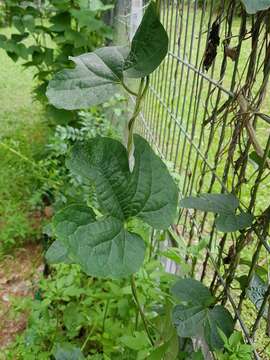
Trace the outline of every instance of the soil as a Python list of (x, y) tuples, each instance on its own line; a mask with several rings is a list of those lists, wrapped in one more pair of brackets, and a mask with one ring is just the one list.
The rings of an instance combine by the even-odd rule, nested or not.
[(42, 248), (40, 244), (27, 244), (25, 247), (17, 249), (12, 255), (6, 256), (0, 264), (0, 349), (2, 349), (8, 345), (16, 336), (18, 334), (24, 330), (27, 324), (27, 313), (24, 311), (15, 311), (14, 306), (14, 301), (16, 304), (16, 299), (23, 300), (22, 298), (33, 297), (39, 280), (43, 272), (44, 267), (43, 263)]

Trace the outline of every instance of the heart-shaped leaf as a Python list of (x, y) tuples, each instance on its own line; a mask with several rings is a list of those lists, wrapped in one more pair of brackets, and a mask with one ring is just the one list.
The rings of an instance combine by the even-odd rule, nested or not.
[(192, 196), (182, 199), (180, 202), (180, 206), (186, 208), (190, 208), (200, 210), (207, 212), (221, 213), (225, 214), (229, 214), (234, 213), (239, 205), (239, 201), (234, 195), (230, 194), (203, 194), (197, 197)]
[(86, 206), (74, 204), (64, 208), (55, 215), (53, 222), (55, 234), (58, 240), (51, 246), (47, 252), (46, 257), (50, 262), (59, 262), (65, 255), (75, 263), (80, 264), (83, 270), (89, 275), (116, 278), (125, 277), (137, 271), (143, 262), (145, 250), (145, 244), (141, 237), (136, 234), (128, 232), (123, 228), (123, 222), (118, 219), (112, 217), (103, 219), (96, 221), (93, 211)]
[(110, 215), (122, 220), (137, 216), (152, 226), (159, 229), (166, 229), (172, 222), (176, 212), (177, 202), (177, 188), (166, 167), (159, 157), (157, 157), (147, 142), (138, 135), (134, 135), (134, 141), (135, 149), (134, 153), (135, 161), (135, 165), (132, 174), (129, 170), (127, 149), (119, 142), (109, 138), (101, 138), (93, 139), (86, 143), (76, 145), (72, 152), (71, 158), (67, 163), (72, 172), (82, 177), (85, 183), (94, 182), (96, 185), (96, 190), (99, 202), (104, 211)]
[(122, 73), (124, 62), (128, 52), (126, 47), (105, 47), (99, 49), (94, 52), (85, 54), (71, 58), (77, 66), (73, 69), (66, 69), (59, 72), (55, 75), (54, 79), (50, 81), (46, 94), (50, 103), (56, 107), (71, 110), (86, 108), (99, 104), (107, 100), (114, 95), (117, 89), (117, 85), (121, 83), (122, 79)]
[(268, 9), (270, 6), (270, 0), (242, 0), (243, 3), (248, 14), (255, 14), (256, 12)]
[(146, 10), (140, 25), (135, 34), (131, 46), (131, 50), (125, 62), (124, 68), (126, 76), (133, 78), (141, 78), (146, 76), (153, 72), (160, 64), (166, 56), (168, 49), (168, 36), (158, 17), (156, 5), (151, 1)]
[(222, 347), (223, 342), (218, 333), (218, 328), (222, 330), (229, 337), (233, 330), (233, 319), (229, 312), (223, 306), (217, 305), (213, 307), (214, 299), (211, 295), (210, 291), (201, 283), (193, 279), (181, 279), (173, 286), (172, 291), (175, 296), (183, 303), (175, 306), (172, 313), (173, 322), (177, 329), (177, 332), (180, 337), (190, 337), (197, 338), (203, 336), (212, 350)]
[(240, 230), (242, 230), (252, 225), (253, 219), (253, 215), (248, 213), (242, 213), (238, 215), (232, 214), (220, 214), (216, 220), (216, 224), (217, 230), (224, 232), (234, 232)]
[(172, 293), (178, 300), (187, 302), (193, 305), (198, 305), (209, 306), (214, 303), (214, 299), (210, 292), (208, 288), (204, 286), (201, 282), (191, 278), (184, 278), (186, 279), (181, 279), (177, 281), (171, 289)]

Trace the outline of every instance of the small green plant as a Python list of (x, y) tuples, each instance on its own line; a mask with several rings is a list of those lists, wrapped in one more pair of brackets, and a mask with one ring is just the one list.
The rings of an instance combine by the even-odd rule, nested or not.
[(224, 343), (224, 348), (222, 351), (216, 352), (216, 356), (218, 360), (251, 360), (252, 358), (252, 354), (253, 350), (251, 345), (248, 345), (244, 343), (242, 334), (238, 331), (234, 331), (229, 338), (219, 329), (219, 334), (222, 339)]

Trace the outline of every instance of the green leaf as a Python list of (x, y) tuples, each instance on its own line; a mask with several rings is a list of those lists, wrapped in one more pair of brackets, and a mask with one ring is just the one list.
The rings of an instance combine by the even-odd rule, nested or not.
[(125, 73), (128, 77), (137, 78), (145, 77), (154, 71), (160, 64), (166, 56), (168, 49), (168, 37), (164, 28), (160, 22), (157, 14), (156, 5), (151, 1), (146, 10), (141, 23), (134, 36), (131, 46), (131, 50), (125, 62)]
[[(250, 300), (256, 307), (259, 310), (263, 302), (264, 297), (267, 290), (267, 283), (266, 283), (256, 274), (254, 274), (247, 290), (247, 295)], [(264, 316), (266, 319), (268, 312), (268, 306), (267, 306), (264, 311)]]
[(80, 349), (68, 343), (64, 344), (59, 344), (56, 346), (56, 350), (54, 353), (55, 360), (84, 360), (85, 358), (82, 353)]
[(165, 342), (165, 343), (159, 346), (153, 350), (147, 359), (148, 360), (162, 360), (164, 359), (164, 355), (166, 355), (169, 344), (169, 342)]
[(223, 347), (223, 341), (219, 335), (218, 328), (221, 329), (224, 334), (228, 337), (232, 334), (234, 328), (234, 324), (233, 319), (231, 315), (227, 309), (220, 305), (216, 305), (215, 307), (207, 312), (207, 320), (204, 325), (204, 332), (206, 340), (211, 350), (218, 349)]
[(144, 332), (136, 332), (135, 331), (134, 336), (125, 335), (120, 338), (121, 343), (122, 343), (127, 347), (133, 350), (134, 350), (138, 351), (146, 348), (149, 346), (149, 342)]
[(214, 303), (214, 299), (210, 292), (208, 288), (200, 282), (194, 279), (190, 278), (184, 278), (186, 279), (181, 279), (177, 281), (174, 285), (171, 290), (174, 297), (181, 301), (187, 302), (193, 305), (209, 306)]
[(77, 336), (80, 329), (86, 322), (86, 319), (84, 315), (79, 311), (78, 310), (78, 304), (74, 303), (68, 303), (65, 307), (63, 313), (63, 322), (69, 333), (69, 336), (73, 336), (73, 337)]
[(24, 33), (25, 31), (25, 26), (22, 20), (22, 18), (16, 15), (12, 17), (12, 20), (13, 24), (17, 30), (21, 33)]
[(126, 231), (123, 226), (122, 222), (115, 218), (108, 218), (95, 221), (91, 209), (84, 206), (72, 205), (65, 208), (55, 215), (53, 222), (57, 238), (67, 250), (69, 255), (75, 263), (80, 264), (83, 270), (89, 275), (114, 278), (125, 277), (137, 271), (143, 262), (145, 249), (144, 241), (137, 235)]
[(47, 261), (51, 264), (64, 263), (72, 263), (68, 255), (68, 251), (66, 247), (59, 241), (54, 241), (47, 251), (45, 256)]
[(230, 215), (235, 212), (235, 211), (239, 205), (239, 201), (234, 195), (230, 194), (203, 194), (197, 197), (192, 196), (182, 199), (180, 202), (180, 206), (184, 208), (190, 208), (200, 210), (207, 212), (212, 212), (217, 213), (228, 214)]
[(211, 309), (200, 305), (194, 306), (180, 305), (176, 305), (173, 311), (173, 321), (177, 329), (178, 335), (181, 337), (191, 337), (195, 338), (203, 335), (211, 349), (218, 349), (223, 346), (223, 342), (218, 332), (218, 327), (229, 337), (233, 330), (233, 319), (229, 312), (222, 306), (218, 305)]
[(71, 12), (72, 16), (77, 19), (79, 27), (86, 27), (90, 31), (97, 31), (104, 27), (104, 23), (100, 20), (96, 18), (96, 15), (94, 11), (83, 9), (78, 10), (74, 8)]
[[(251, 161), (255, 163), (258, 167), (262, 166), (263, 162), (263, 158), (262, 157), (258, 155), (256, 151), (254, 151), (250, 153), (249, 158)], [(270, 157), (270, 152), (269, 150), (268, 157), (269, 159)]]
[(34, 32), (35, 28), (35, 20), (33, 16), (29, 14), (27, 14), (23, 16), (22, 21), (26, 29), (27, 28), (30, 32)]
[(188, 278), (190, 279), (181, 279), (173, 286), (172, 291), (174, 296), (184, 303), (174, 307), (172, 316), (173, 322), (177, 329), (177, 332), (180, 337), (190, 337), (197, 338), (203, 335), (211, 349), (214, 349), (222, 347), (223, 343), (218, 331), (220, 329), (228, 336), (233, 332), (233, 320), (231, 315), (223, 306), (217, 305), (213, 307), (214, 299), (208, 289), (202, 284), (194, 279)]
[(207, 317), (207, 308), (199, 305), (194, 306), (176, 305), (173, 311), (172, 317), (174, 325), (176, 326), (178, 335), (181, 337), (194, 337), (202, 335), (203, 331), (203, 327)]
[(59, 211), (53, 218), (53, 226), (57, 237), (63, 244), (67, 244), (67, 240), (68, 236), (74, 233), (80, 226), (87, 225), (90, 223), (95, 221), (95, 215), (93, 211), (88, 207), (83, 205), (77, 204), (72, 204)]
[(220, 214), (216, 220), (216, 224), (217, 230), (224, 232), (233, 232), (244, 229), (251, 226), (254, 218), (252, 214), (246, 213), (242, 213), (238, 215), (232, 214)]
[(127, 51), (126, 47), (104, 47), (93, 52), (70, 58), (76, 65), (75, 69), (65, 69), (56, 74), (53, 80), (51, 80), (46, 93), (50, 103), (56, 107), (71, 110), (86, 108), (99, 104), (107, 100), (113, 96), (117, 90), (117, 85), (121, 83), (122, 79), (122, 70)]
[(166, 229), (172, 222), (176, 212), (177, 200), (177, 188), (166, 167), (159, 157), (156, 156), (147, 142), (137, 134), (134, 138), (135, 150), (134, 154), (135, 160), (135, 164), (132, 174), (129, 170), (127, 149), (119, 142), (109, 138), (101, 138), (93, 139), (83, 144), (77, 144), (73, 149), (71, 157), (67, 164), (71, 171), (77, 175), (81, 176), (86, 183), (95, 182), (98, 199), (103, 210), (112, 216), (122, 220), (132, 217), (139, 217), (152, 226), (159, 229)]
[(138, 271), (144, 260), (145, 246), (143, 239), (136, 234), (125, 230), (122, 222), (117, 219), (111, 217), (100, 220), (96, 222), (81, 226), (71, 235), (67, 239), (68, 247), (73, 259), (82, 267), (83, 271), (90, 275), (99, 277), (122, 278), (126, 277)]
[(242, 0), (243, 3), (246, 9), (247, 13), (251, 14), (255, 14), (256, 12), (268, 9), (270, 6), (270, 0)]
[(71, 21), (71, 17), (69, 12), (61, 12), (50, 18), (50, 22), (53, 24), (50, 28), (51, 31), (56, 32), (63, 32), (68, 29), (70, 28)]

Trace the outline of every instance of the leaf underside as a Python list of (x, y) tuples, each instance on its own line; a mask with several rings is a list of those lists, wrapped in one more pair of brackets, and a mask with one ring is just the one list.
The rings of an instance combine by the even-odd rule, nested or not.
[(195, 209), (207, 212), (211, 212), (219, 214), (216, 220), (216, 224), (217, 230), (224, 232), (233, 232), (244, 229), (251, 226), (253, 221), (253, 214), (243, 212), (239, 214), (235, 213), (239, 205), (239, 200), (232, 194), (208, 194), (202, 194), (196, 197), (192, 196), (185, 198), (180, 201), (180, 207)]
[(268, 9), (270, 6), (270, 0), (242, 0), (243, 3), (248, 14), (254, 14), (260, 11)]
[(71, 57), (76, 66), (74, 69), (65, 69), (57, 73), (53, 79), (49, 83), (46, 94), (51, 104), (58, 108), (69, 110), (73, 110), (87, 108), (91, 106), (96, 105), (108, 100), (115, 94), (122, 79), (122, 69), (128, 52), (126, 47), (121, 47), (113, 46), (99, 49), (91, 53), (87, 53), (76, 57)]

